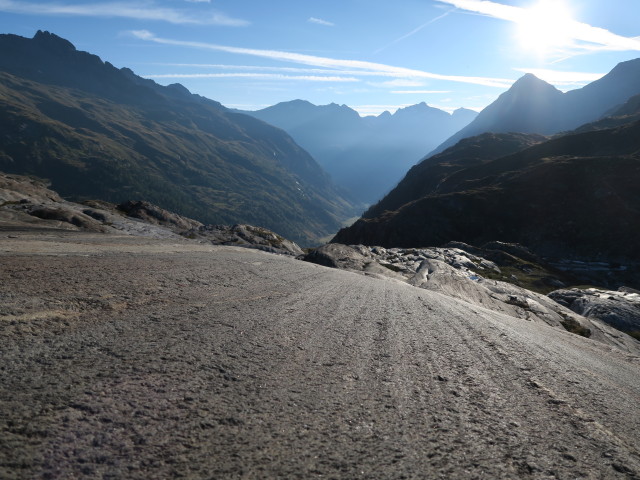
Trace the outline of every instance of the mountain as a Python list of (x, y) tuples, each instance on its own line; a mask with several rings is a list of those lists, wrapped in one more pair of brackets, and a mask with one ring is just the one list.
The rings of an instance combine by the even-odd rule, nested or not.
[(0, 35), (0, 170), (10, 173), (32, 175), (48, 179), (60, 195), (75, 200), (95, 198), (117, 203), (131, 199), (142, 199), (205, 223), (246, 223), (268, 228), (304, 245), (315, 243), (322, 237), (336, 231), (345, 219), (353, 216), (356, 210), (351, 200), (335, 186), (326, 172), (284, 132), (252, 117), (233, 112), (214, 101), (192, 94), (180, 85), (162, 86), (137, 76), (130, 69), (118, 69), (94, 55), (76, 50), (70, 42), (47, 32), (39, 32), (31, 39), (10, 35)]
[(522, 77), (506, 92), (499, 96), (497, 100), (483, 110), (472, 122), (449, 138), (429, 154), (429, 156), (443, 151), (464, 138), (475, 136), (485, 132), (502, 133), (510, 132), (551, 134), (575, 129), (584, 124), (598, 120), (612, 109), (624, 103), (632, 96), (640, 94), (640, 58), (618, 64), (613, 70), (602, 78), (582, 88), (563, 93), (532, 74), (527, 74)]
[(317, 106), (303, 100), (296, 100), (278, 104), (258, 111), (246, 113), (285, 130), (329, 172), (337, 184), (345, 189), (363, 203), (372, 203), (393, 188), (411, 166), (442, 141), (472, 121), (478, 113), (465, 109), (460, 109), (451, 114), (423, 103), (400, 109), (393, 114), (386, 112), (378, 116), (361, 117), (356, 111), (345, 105), (334, 104)]
[(394, 211), (417, 198), (423, 197), (439, 190), (441, 184), (451, 175), (466, 168), (478, 165), (500, 157), (518, 152), (528, 147), (546, 141), (546, 137), (534, 134), (500, 134), (486, 133), (479, 136), (462, 140), (455, 146), (412, 167), (402, 181), (378, 203), (370, 207), (364, 214), (363, 218), (373, 218), (387, 211)]
[[(640, 121), (627, 113), (628, 122), (609, 128), (587, 128), (540, 142), (541, 138), (514, 134), (486, 134), (465, 140), (411, 170), (397, 188), (351, 227), (341, 230), (332, 241), (338, 243), (409, 247), (439, 246), (454, 240), (478, 246), (494, 240), (525, 245), (536, 254), (551, 258), (594, 260), (637, 266), (640, 262), (636, 242), (640, 235), (640, 194), (637, 187), (640, 181)], [(514, 153), (503, 155), (505, 151), (516, 149), (527, 147)]]

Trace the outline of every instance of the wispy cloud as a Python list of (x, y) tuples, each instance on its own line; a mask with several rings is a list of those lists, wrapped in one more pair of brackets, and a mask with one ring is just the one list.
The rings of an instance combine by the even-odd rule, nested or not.
[(350, 72), (354, 75), (373, 76), (383, 76), (408, 79), (429, 79), (474, 84), (502, 88), (507, 88), (512, 84), (512, 80), (499, 78), (447, 75), (365, 61), (337, 59), (275, 50), (268, 50), (234, 47), (208, 43), (177, 40), (158, 37), (148, 30), (130, 32), (136, 37), (143, 40), (164, 45), (170, 45), (226, 52), (233, 54), (246, 55), (330, 69), (343, 74), (345, 70)]
[[(316, 68), (286, 67), (276, 66), (269, 66), (222, 64), (179, 63), (154, 63), (151, 65), (175, 67), (196, 68), (200, 69), (254, 71), (273, 72), (301, 73), (312, 74), (324, 74), (328, 72), (328, 69)], [(340, 73), (347, 74), (353, 74), (352, 72), (341, 70)]]
[(314, 17), (310, 17), (307, 21), (311, 23), (319, 25), (332, 27), (336, 25), (335, 24), (329, 21)]
[(239, 27), (249, 25), (249, 21), (230, 17), (222, 13), (215, 11), (205, 14), (201, 12), (196, 14), (171, 8), (161, 7), (151, 2), (134, 5), (130, 3), (120, 2), (92, 3), (35, 3), (10, 0), (0, 0), (0, 12), (43, 15), (119, 18), (162, 21), (175, 24), (213, 25)]
[[(599, 51), (603, 50), (618, 51), (640, 51), (640, 39), (636, 37), (626, 37), (611, 32), (603, 28), (597, 27), (576, 20), (568, 19), (563, 23), (563, 35), (573, 43), (564, 46), (575, 51)], [(521, 24), (527, 22), (529, 10), (525, 8), (511, 6), (487, 0), (436, 0), (436, 1), (453, 6), (462, 10), (472, 12), (507, 21)]]
[(444, 94), (451, 93), (451, 91), (447, 90), (395, 90), (390, 92), (393, 94)]
[(450, 10), (430, 20), (407, 33), (396, 39), (384, 46), (375, 51), (374, 54), (377, 54), (390, 47), (414, 35), (426, 27), (446, 17), (450, 14), (452, 10)]
[(392, 80), (383, 82), (379, 84), (379, 86), (386, 87), (423, 87), (424, 83), (418, 80), (404, 79), (399, 78)]
[(233, 73), (210, 73), (182, 74), (178, 73), (164, 74), (141, 75), (145, 78), (154, 79), (166, 79), (170, 78), (181, 79), (225, 78), (236, 78), (259, 79), (297, 81), (320, 82), (359, 82), (359, 79), (352, 77), (333, 76), (289, 75), (270, 73), (261, 73), (235, 72)]

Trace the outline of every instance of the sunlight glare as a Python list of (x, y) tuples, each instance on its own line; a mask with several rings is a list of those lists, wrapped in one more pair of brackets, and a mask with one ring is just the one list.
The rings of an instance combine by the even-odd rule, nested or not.
[(557, 49), (570, 45), (572, 41), (571, 30), (575, 22), (568, 7), (561, 0), (539, 0), (536, 4), (528, 8), (518, 24), (518, 38), (522, 47), (527, 50), (533, 51), (540, 55), (546, 55)]

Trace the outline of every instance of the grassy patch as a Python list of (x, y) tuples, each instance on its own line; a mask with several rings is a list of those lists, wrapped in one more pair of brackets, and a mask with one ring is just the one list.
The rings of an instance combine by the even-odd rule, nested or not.
[(569, 316), (563, 315), (564, 320), (561, 321), (563, 326), (568, 332), (572, 333), (588, 338), (591, 336), (591, 329), (584, 327), (578, 322), (574, 319)]
[(495, 258), (492, 259), (500, 269), (500, 273), (490, 268), (482, 269), (477, 273), (488, 279), (507, 282), (532, 291), (545, 295), (559, 288), (558, 280), (567, 285), (572, 283), (565, 276), (542, 265), (525, 261), (517, 257), (510, 255), (504, 255), (499, 260)]
[(629, 332), (625, 332), (633, 338), (640, 341), (640, 331), (633, 331)]

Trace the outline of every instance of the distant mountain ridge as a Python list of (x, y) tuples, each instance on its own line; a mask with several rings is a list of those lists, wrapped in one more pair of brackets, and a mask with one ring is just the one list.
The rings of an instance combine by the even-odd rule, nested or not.
[(336, 182), (364, 203), (370, 203), (379, 199), (397, 183), (411, 166), (442, 141), (472, 121), (478, 113), (467, 109), (459, 109), (451, 114), (423, 103), (399, 109), (393, 114), (386, 112), (378, 116), (361, 117), (356, 111), (345, 105), (333, 104), (318, 106), (303, 100), (293, 100), (252, 112), (243, 112), (285, 130), (327, 170)]
[(137, 76), (129, 69), (118, 69), (94, 55), (76, 50), (71, 43), (51, 33), (39, 31), (32, 39), (11, 35), (0, 35), (0, 168), (8, 173), (27, 174), (49, 179), (56, 190), (71, 200), (97, 198), (117, 203), (129, 199), (142, 199), (205, 223), (246, 223), (266, 227), (303, 245), (317, 243), (319, 238), (335, 232), (346, 218), (352, 217), (357, 210), (346, 194), (338, 189), (321, 167), (284, 132), (252, 117), (230, 111), (217, 102), (192, 94), (180, 85), (163, 86)]
[(532, 74), (526, 74), (513, 84), (511, 88), (485, 109), (469, 124), (446, 140), (430, 153), (427, 157), (441, 152), (457, 143), (461, 139), (478, 135), (485, 132), (500, 133), (516, 132), (523, 133), (551, 134), (575, 129), (584, 124), (598, 120), (612, 109), (626, 102), (630, 97), (640, 94), (640, 58), (620, 63), (605, 76), (581, 88), (564, 93)]

